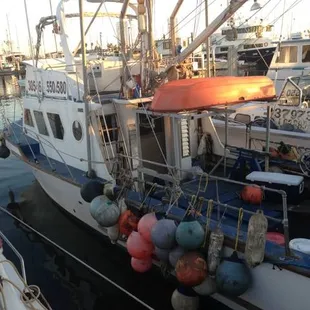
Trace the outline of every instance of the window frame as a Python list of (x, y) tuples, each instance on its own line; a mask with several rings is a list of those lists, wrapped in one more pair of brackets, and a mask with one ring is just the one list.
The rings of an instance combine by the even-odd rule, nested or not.
[[(39, 134), (46, 136), (50, 136), (48, 129), (46, 125), (46, 122), (44, 117), (44, 113), (42, 111), (34, 110), (33, 111), (36, 124)], [(45, 132), (43, 133), (41, 129), (42, 129), (39, 125), (40, 122), (38, 122), (36, 114), (37, 115), (43, 116), (42, 117), (43, 122), (46, 132), (45, 134)]]
[[(35, 127), (34, 118), (32, 116), (31, 110), (28, 108), (24, 108), (23, 121), (24, 125), (26, 125), (30, 127), (34, 127), (33, 128)], [(31, 124), (28, 122), (26, 122), (26, 113), (27, 115), (26, 111), (30, 112), (29, 113), (28, 117), (29, 116), (30, 116)]]
[[(55, 139), (63, 141), (64, 139), (65, 132), (60, 115), (57, 113), (50, 112), (46, 112), (47, 117), (49, 124), (50, 127), (53, 134), (53, 136)], [(62, 136), (61, 138), (57, 136), (57, 133), (58, 131), (56, 127), (56, 120), (49, 117), (51, 116), (49, 115), (58, 116), (60, 123), (60, 127), (61, 125), (60, 131), (62, 132)], [(54, 122), (55, 128), (52, 125), (52, 121)]]

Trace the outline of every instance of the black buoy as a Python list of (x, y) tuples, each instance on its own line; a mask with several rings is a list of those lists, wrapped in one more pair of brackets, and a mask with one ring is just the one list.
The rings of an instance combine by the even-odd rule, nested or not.
[(88, 202), (89, 203), (96, 197), (103, 194), (104, 185), (98, 181), (94, 180), (91, 180), (83, 185), (81, 188), (80, 193), (84, 201)]
[(1, 139), (0, 152), (0, 158), (5, 159), (10, 156), (10, 151), (7, 147), (5, 143), (5, 140), (3, 139)]

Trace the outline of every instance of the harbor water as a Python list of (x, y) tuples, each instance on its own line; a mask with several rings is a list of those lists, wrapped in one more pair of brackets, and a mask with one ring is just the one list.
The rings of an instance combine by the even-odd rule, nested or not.
[[(176, 279), (168, 277), (156, 267), (144, 274), (138, 274), (131, 269), (130, 262), (130, 257), (124, 249), (112, 244), (105, 238), (94, 233), (78, 222), (70, 217), (48, 197), (34, 178), (29, 168), (15, 157), (11, 156), (5, 160), (0, 159), (0, 205), (6, 207), (8, 203), (8, 193), (9, 189), (13, 190), (20, 207), (14, 210), (14, 214), (31, 226), (80, 259), (143, 301), (154, 309), (172, 309), (170, 301), (172, 293), (177, 286)], [(28, 283), (38, 285), (54, 310), (65, 310), (134, 309), (147, 309), (136, 301), (68, 256), (4, 213), (0, 211), (0, 226), (2, 231), (22, 255), (25, 261)], [(19, 93), (17, 82), (15, 78), (8, 77), (0, 82), (0, 96), (15, 96)], [(18, 102), (2, 100), (7, 117), (11, 120), (21, 118), (21, 106)], [(228, 309), (211, 298), (201, 299), (201, 309)], [(4, 245), (4, 254), (19, 267), (19, 261), (9, 248)]]

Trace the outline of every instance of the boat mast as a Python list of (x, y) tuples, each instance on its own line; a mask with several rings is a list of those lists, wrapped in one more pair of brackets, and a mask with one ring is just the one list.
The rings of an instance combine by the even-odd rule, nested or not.
[(176, 42), (175, 25), (175, 19), (178, 12), (184, 0), (178, 0), (178, 1), (170, 17), (170, 30), (171, 48), (171, 53), (174, 58), (176, 55)]
[(213, 33), (224, 23), (245, 3), (249, 0), (231, 0), (231, 2), (229, 6), (216, 18), (210, 23), (206, 29), (201, 32), (188, 47), (177, 56), (175, 60), (175, 63), (179, 63), (185, 60), (192, 53)]
[(12, 53), (12, 42), (11, 33), (9, 21), (8, 14), (6, 14), (7, 24), (8, 28), (7, 32), (8, 30), (8, 40), (10, 53)]
[(87, 77), (86, 56), (85, 46), (84, 27), (84, 17), (83, 0), (79, 0), (80, 22), (81, 47), (82, 59), (83, 78), (84, 92), (83, 92), (84, 110), (85, 119), (86, 137), (87, 157), (88, 169), (87, 176), (90, 177), (92, 176), (91, 155), (90, 141), (89, 128), (89, 102), (87, 92), (88, 94), (87, 83)]
[[(206, 77), (210, 77), (210, 37), (208, 37), (206, 41), (206, 70), (205, 75)], [(205, 0), (205, 24), (206, 28), (208, 27), (209, 23), (209, 16), (208, 9), (209, 3), (208, 5), (208, 0)]]

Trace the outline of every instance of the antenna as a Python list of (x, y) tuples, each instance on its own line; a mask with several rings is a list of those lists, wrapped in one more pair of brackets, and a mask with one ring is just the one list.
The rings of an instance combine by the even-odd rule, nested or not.
[[(54, 39), (56, 51), (56, 52), (58, 56), (58, 48), (57, 43), (56, 34), (54, 31)], [(53, 16), (53, 11), (52, 4), (51, 0), (49, 0), (50, 8), (51, 16)]]

